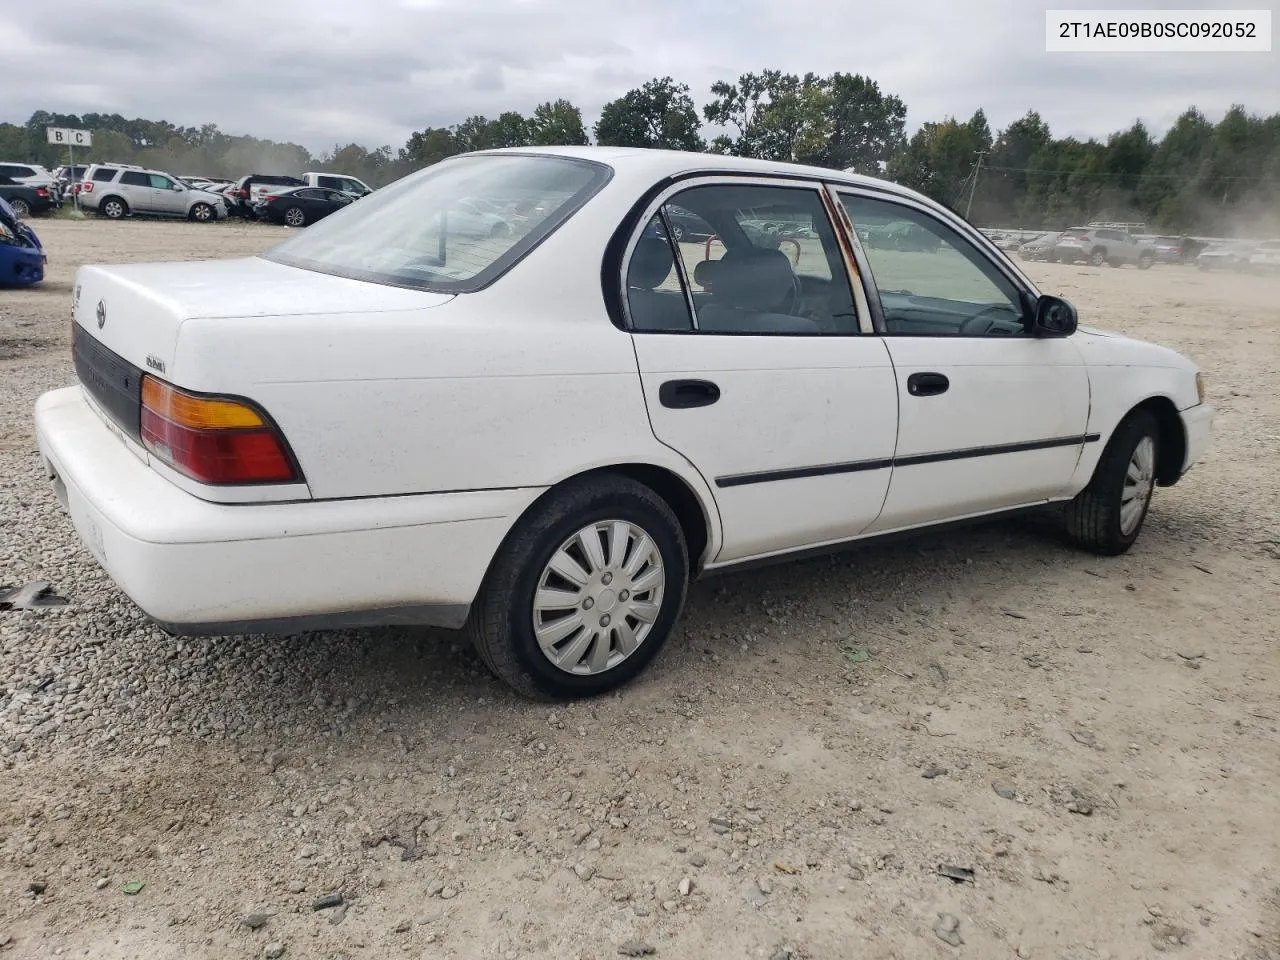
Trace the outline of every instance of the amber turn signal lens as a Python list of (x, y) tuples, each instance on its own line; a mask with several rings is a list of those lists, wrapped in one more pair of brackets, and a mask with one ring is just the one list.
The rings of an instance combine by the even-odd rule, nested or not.
[(246, 405), (232, 401), (219, 399), (208, 399), (192, 396), (150, 376), (144, 376), (142, 388), (142, 405), (157, 415), (175, 424), (197, 430), (238, 429), (261, 427), (265, 422), (258, 413)]

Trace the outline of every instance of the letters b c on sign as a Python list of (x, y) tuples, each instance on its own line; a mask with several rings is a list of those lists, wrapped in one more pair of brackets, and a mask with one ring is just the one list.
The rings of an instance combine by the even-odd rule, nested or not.
[(52, 144), (60, 146), (83, 147), (88, 147), (92, 145), (92, 134), (90, 130), (67, 128), (47, 127), (47, 141)]

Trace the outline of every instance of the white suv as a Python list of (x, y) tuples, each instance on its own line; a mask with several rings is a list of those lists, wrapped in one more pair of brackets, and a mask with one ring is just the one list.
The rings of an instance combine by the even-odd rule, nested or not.
[(210, 222), (227, 216), (225, 201), (219, 194), (191, 188), (167, 173), (124, 164), (92, 164), (85, 170), (78, 195), (80, 206), (111, 219), (119, 219), (132, 214), (181, 217), (202, 222)]

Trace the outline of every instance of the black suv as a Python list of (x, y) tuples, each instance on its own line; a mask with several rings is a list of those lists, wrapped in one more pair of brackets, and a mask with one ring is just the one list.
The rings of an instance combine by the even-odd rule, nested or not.
[(240, 178), (226, 194), (229, 198), (230, 214), (247, 219), (258, 219), (254, 207), (258, 203), (275, 188), (307, 186), (305, 181), (296, 177), (285, 175), (274, 175), (252, 174)]

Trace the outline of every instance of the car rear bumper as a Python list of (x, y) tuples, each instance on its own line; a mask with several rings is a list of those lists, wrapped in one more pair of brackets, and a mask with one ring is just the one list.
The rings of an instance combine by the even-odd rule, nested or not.
[(1212, 428), (1215, 410), (1211, 405), (1203, 403), (1181, 411), (1186, 439), (1186, 452), (1182, 468), (1184, 474), (1206, 453), (1211, 441)]
[(164, 479), (110, 429), (78, 385), (44, 394), (34, 408), (38, 444), (50, 482), (84, 543), (113, 580), (147, 615), (173, 634), (220, 635), (396, 624), (463, 625), (490, 561), (515, 519), (541, 490), (527, 489), (266, 504), (221, 505), (194, 497)]

